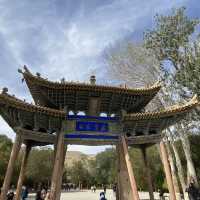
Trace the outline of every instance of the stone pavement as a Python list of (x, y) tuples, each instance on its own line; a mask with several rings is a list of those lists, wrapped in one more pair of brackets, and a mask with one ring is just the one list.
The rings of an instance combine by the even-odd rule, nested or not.
[[(81, 191), (65, 192), (64, 191), (61, 195), (61, 200), (99, 200), (99, 195), (102, 190), (98, 190), (94, 193), (89, 190), (85, 190)], [(107, 190), (106, 195), (107, 200), (115, 200), (115, 196), (113, 194), (112, 190)], [(149, 196), (147, 192), (140, 192), (139, 195), (141, 200), (148, 200), (149, 198)], [(30, 200), (35, 200), (34, 195), (28, 195), (31, 196), (27, 199)], [(158, 193), (154, 193), (155, 197), (155, 199), (159, 199), (159, 197)]]
[[(66, 193), (62, 193), (61, 198), (61, 200), (69, 200), (67, 199), (72, 200), (99, 200), (99, 195), (101, 191), (102, 193), (102, 190), (97, 190), (95, 193), (87, 190), (83, 191), (77, 192)], [(115, 200), (115, 198), (113, 194), (112, 190), (108, 190), (106, 193), (106, 196), (107, 200)]]

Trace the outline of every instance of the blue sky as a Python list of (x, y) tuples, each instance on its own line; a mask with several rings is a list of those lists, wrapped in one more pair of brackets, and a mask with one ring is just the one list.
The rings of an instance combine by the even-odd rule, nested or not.
[[(134, 41), (142, 40), (143, 31), (153, 26), (153, 16), (157, 13), (169, 13), (170, 9), (175, 7), (186, 6), (188, 15), (194, 17), (200, 17), (200, 5), (198, 0), (151, 0), (147, 1), (135, 0), (33, 0), (0, 0), (0, 75), (0, 87), (9, 87), (9, 92), (23, 99), (32, 100), (25, 84), (21, 84), (21, 77), (16, 70), (26, 64), (32, 72), (40, 72), (42, 76), (47, 77), (52, 80), (60, 80), (63, 76), (67, 80), (87, 81), (91, 73), (98, 70), (97, 78), (101, 77), (101, 73), (104, 69), (104, 65), (101, 56), (104, 50), (110, 46), (112, 46), (117, 42), (128, 38)], [(0, 133), (5, 134), (14, 139), (14, 133), (0, 117)], [(102, 148), (79, 147), (78, 149), (87, 153), (95, 153), (101, 150)], [(75, 146), (69, 148), (75, 150)]]

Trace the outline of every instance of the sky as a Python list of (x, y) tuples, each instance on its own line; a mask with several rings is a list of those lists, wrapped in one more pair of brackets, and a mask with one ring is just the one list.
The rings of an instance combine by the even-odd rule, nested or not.
[[(30, 94), (25, 83), (22, 84), (20, 75), (16, 70), (26, 64), (33, 73), (40, 72), (42, 76), (54, 81), (59, 80), (64, 77), (67, 81), (88, 81), (91, 73), (96, 73), (97, 80), (102, 78), (104, 69), (104, 62), (102, 58), (102, 54), (104, 50), (114, 45), (119, 41), (130, 39), (136, 42), (142, 40), (143, 32), (148, 29), (151, 29), (154, 25), (153, 17), (158, 13), (166, 14), (170, 12), (171, 8), (177, 8), (185, 5), (187, 14), (192, 17), (200, 17), (200, 5), (198, 0), (150, 0), (146, 1), (136, 0), (33, 0), (0, 0), (0, 88), (8, 87), (10, 94), (14, 94), (21, 99), (25, 99), (30, 102), (32, 101)], [(70, 146), (68, 150), (78, 150), (86, 153), (93, 154), (101, 151), (106, 147)], [(11, 128), (7, 124), (0, 116), (0, 134), (4, 134), (13, 139), (15, 135)]]

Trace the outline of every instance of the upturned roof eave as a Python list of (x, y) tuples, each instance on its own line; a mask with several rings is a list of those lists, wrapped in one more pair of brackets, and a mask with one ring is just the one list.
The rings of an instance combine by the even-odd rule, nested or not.
[(200, 103), (198, 100), (197, 96), (195, 95), (190, 101), (182, 105), (176, 105), (169, 107), (164, 110), (152, 112), (136, 113), (131, 114), (127, 114), (123, 116), (122, 121), (132, 121), (147, 120), (151, 120), (161, 118), (165, 118), (182, 114), (183, 113), (187, 113), (194, 109), (200, 105)]
[(61, 118), (65, 117), (66, 113), (64, 111), (50, 108), (41, 106), (28, 103), (6, 93), (1, 93), (0, 96), (0, 103), (22, 110), (30, 112), (39, 113), (41, 113), (56, 117), (61, 117)]
[(56, 82), (50, 81), (47, 79), (43, 78), (39, 76), (34, 75), (25, 67), (26, 70), (25, 71), (19, 70), (20, 73), (22, 73), (25, 80), (28, 86), (32, 84), (32, 85), (39, 86), (43, 86), (49, 88), (58, 89), (81, 90), (95, 91), (102, 92), (113, 92), (125, 94), (136, 95), (146, 95), (153, 94), (155, 95), (159, 91), (161, 87), (161, 83), (159, 81), (154, 84), (151, 86), (146, 87), (142, 88), (124, 88), (111, 86), (99, 85), (94, 85), (87, 83), (83, 83), (67, 82), (65, 81), (64, 83), (60, 82)]

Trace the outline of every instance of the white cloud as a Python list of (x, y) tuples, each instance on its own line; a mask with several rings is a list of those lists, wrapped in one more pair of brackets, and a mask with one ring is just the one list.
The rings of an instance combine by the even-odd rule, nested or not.
[[(26, 87), (20, 83), (20, 77), (17, 73), (17, 68), (25, 64), (30, 67), (33, 72), (39, 71), (50, 79), (57, 80), (64, 77), (68, 80), (87, 80), (89, 73), (102, 64), (100, 56), (106, 47), (134, 33), (138, 34), (142, 34), (142, 30), (145, 23), (149, 23), (156, 12), (165, 12), (171, 7), (183, 5), (187, 0), (175, 0), (177, 1), (166, 0), (162, 1), (158, 0), (145, 1), (135, 0), (119, 0), (111, 1), (105, 0), (84, 1), (80, 0), (74, 1), (34, 0), (36, 1), (14, 0), (0, 0), (0, 40), (1, 44), (0, 51), (0, 57), (1, 61), (0, 68), (1, 75), (0, 86), (9, 86), (11, 92), (22, 98), (31, 99)], [(0, 119), (0, 132), (3, 132), (12, 137), (14, 136), (10, 128)], [(81, 149), (87, 152), (89, 147), (83, 147), (87, 150)]]

